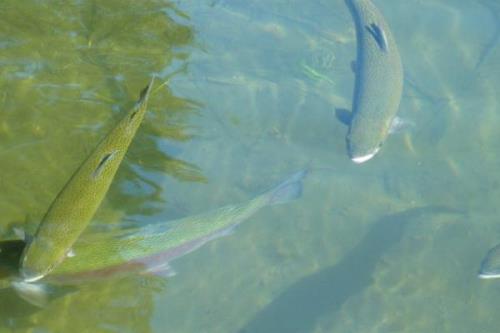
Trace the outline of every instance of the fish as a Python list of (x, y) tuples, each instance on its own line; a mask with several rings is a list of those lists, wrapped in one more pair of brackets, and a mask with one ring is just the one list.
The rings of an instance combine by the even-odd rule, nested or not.
[(500, 278), (500, 243), (494, 247), (490, 249), (482, 261), (480, 267), (478, 274), (478, 277), (482, 279), (493, 279)]
[(229, 205), (207, 212), (170, 221), (113, 229), (107, 232), (99, 228), (99, 232), (85, 233), (73, 246), (73, 256), (68, 257), (43, 278), (34, 282), (26, 282), (23, 278), (16, 275), (16, 256), (18, 257), (23, 240), (5, 241), (0, 243), (0, 285), (6, 281), (13, 287), (20, 297), (37, 306), (42, 306), (46, 303), (48, 290), (56, 286), (70, 286), (100, 280), (127, 276), (131, 274), (150, 274), (168, 277), (176, 274), (169, 263), (198, 249), (207, 243), (221, 237), (232, 234), (235, 228), (266, 206), (288, 203), (300, 197), (303, 189), (303, 181), (310, 170), (306, 169), (295, 173), (286, 180), (268, 191), (242, 203)]
[[(387, 253), (391, 251), (404, 239), (408, 228), (416, 222), (440, 214), (462, 214), (462, 212), (443, 206), (434, 205), (414, 207), (380, 217), (370, 223), (370, 227), (364, 234), (363, 238), (332, 265), (319, 268), (312, 273), (303, 276), (282, 290), (262, 306), (244, 326), (236, 332), (241, 333), (272, 332), (300, 333), (309, 332), (318, 332), (315, 328), (322, 318), (333, 318), (343, 311), (345, 304), (375, 284), (377, 269)], [(382, 332), (393, 331), (381, 329)], [(310, 303), (312, 306), (303, 306)]]
[(134, 136), (141, 123), (147, 108), (148, 100), (154, 80), (154, 76), (148, 85), (141, 93), (138, 101), (133, 108), (129, 111), (97, 146), (75, 172), (55, 198), (39, 224), (35, 233), (24, 250), (20, 260), (20, 274), (25, 282), (32, 282), (41, 279), (57, 267), (72, 251), (72, 247), (86, 228), (105, 196)]
[(500, 39), (500, 16), (499, 7), (495, 7), (495, 2), (479, 1), (479, 3), (488, 8), (491, 14), (493, 22), (495, 22), (495, 30), (492, 36), (481, 52), (475, 65), (474, 69), (478, 70), (479, 68), (490, 56), (499, 43)]
[(359, 164), (368, 161), (378, 153), (390, 132), (391, 125), (398, 111), (401, 99), (403, 87), (403, 68), (399, 52), (394, 38), (389, 27), (381, 13), (370, 0), (344, 0), (350, 11), (355, 24), (357, 45), (357, 58), (353, 68), (355, 75), (355, 83), (351, 110), (348, 121), (344, 120), (349, 125), (346, 141), (348, 155), (352, 161)]

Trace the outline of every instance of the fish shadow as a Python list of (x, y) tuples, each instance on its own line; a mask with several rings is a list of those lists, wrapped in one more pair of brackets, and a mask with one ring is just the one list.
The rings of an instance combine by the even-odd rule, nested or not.
[(384, 254), (387, 251), (401, 240), (405, 230), (411, 221), (417, 220), (427, 215), (444, 213), (461, 214), (463, 212), (440, 206), (424, 206), (410, 209), (383, 217), (376, 221), (362, 241), (337, 264), (326, 268), (316, 273), (303, 278), (288, 288), (264, 308), (257, 313), (238, 333), (254, 333), (275, 332), (300, 333), (309, 332), (313, 330), (317, 321), (325, 315), (331, 316), (339, 311), (344, 303), (351, 297), (361, 292), (373, 282), (372, 275), (376, 265)]
[(4, 328), (13, 327), (19, 328), (21, 322), (26, 318), (35, 313), (39, 311), (40, 309), (27, 303), (19, 301), (19, 296), (15, 294), (12, 288), (7, 288), (0, 290), (0, 326)]

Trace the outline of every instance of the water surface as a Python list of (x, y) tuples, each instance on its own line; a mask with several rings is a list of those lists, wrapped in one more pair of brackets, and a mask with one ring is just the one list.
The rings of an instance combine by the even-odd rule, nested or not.
[(55, 6), (52, 1), (4, 1), (0, 6), (4, 14), (0, 27), (0, 81), (2, 86), (0, 120), (0, 231), (6, 237), (14, 224), (33, 231), (52, 200), (78, 165), (134, 101), (152, 74), (167, 82), (151, 96), (150, 109), (104, 203), (92, 223), (158, 222), (202, 212), (253, 197), (298, 170), (313, 166), (301, 199), (290, 205), (268, 208), (241, 225), (233, 236), (220, 239), (173, 263), (178, 275), (172, 278), (137, 276), (79, 286), (76, 291), (57, 298), (42, 310), (33, 308), (8, 289), (0, 290), (0, 331), (79, 332), (280, 332), (461, 332), (494, 332), (498, 327), (499, 287), (495, 281), (481, 281), (475, 276), (483, 254), (500, 240), (496, 206), (500, 198), (498, 88), (500, 83), (499, 4), (493, 0), (460, 1), (446, 0), (374, 0), (394, 32), (405, 69), (405, 86), (399, 115), (415, 124), (408, 131), (390, 136), (379, 155), (364, 165), (355, 165), (347, 158), (345, 142), (346, 127), (335, 119), (335, 108), (350, 108), (354, 77), (349, 65), (355, 56), (354, 25), (343, 1), (223, 1), (84, 1)]

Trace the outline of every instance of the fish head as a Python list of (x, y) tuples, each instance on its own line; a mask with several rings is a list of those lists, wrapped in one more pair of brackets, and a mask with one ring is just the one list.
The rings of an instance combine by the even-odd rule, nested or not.
[(43, 270), (39, 270), (35, 268), (29, 267), (28, 269), (27, 265), (24, 265), (24, 260), (23, 263), (19, 270), (21, 276), (24, 281), (31, 283), (39, 280), (46, 276), (49, 272), (53, 270), (53, 267), (55, 267), (55, 265), (51, 266), (46, 266)]
[(482, 261), (478, 274), (478, 277), (482, 279), (493, 279), (500, 278), (500, 243), (491, 249), (490, 249)]
[[(63, 248), (56, 246), (52, 240), (36, 238), (26, 246), (21, 257), (19, 270), (21, 278), (26, 282), (34, 282), (41, 279), (47, 275), (61, 262), (67, 257), (67, 251)], [(50, 256), (45, 254), (50, 253)]]
[(357, 164), (363, 163), (374, 157), (380, 150), (389, 134), (389, 131), (391, 127), (392, 119), (386, 119), (382, 117), (378, 118), (371, 117), (367, 118), (362, 115), (358, 115), (352, 118), (346, 140), (348, 154), (350, 159)]
[(359, 131), (350, 131), (346, 139), (347, 143), (347, 149), (349, 157), (354, 163), (360, 164), (365, 162), (369, 160), (375, 156), (379, 151), (383, 143), (382, 139), (375, 136), (368, 136), (367, 133), (363, 133)]

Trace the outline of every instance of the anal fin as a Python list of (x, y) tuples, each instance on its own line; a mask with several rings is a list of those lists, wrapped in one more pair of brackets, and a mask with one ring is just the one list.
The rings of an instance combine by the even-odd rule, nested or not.
[(175, 276), (177, 273), (170, 265), (169, 263), (163, 263), (156, 266), (150, 268), (146, 271), (143, 273), (153, 275), (164, 278), (169, 278)]

